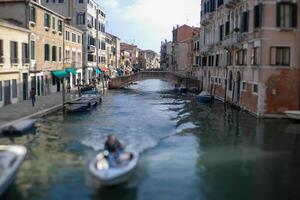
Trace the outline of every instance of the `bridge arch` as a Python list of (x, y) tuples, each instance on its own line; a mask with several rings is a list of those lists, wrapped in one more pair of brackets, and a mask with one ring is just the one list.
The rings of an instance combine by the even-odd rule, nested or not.
[(127, 76), (122, 76), (114, 78), (109, 81), (109, 89), (118, 89), (123, 87), (133, 82), (145, 80), (150, 79), (158, 79), (167, 81), (171, 82), (175, 84), (183, 84), (187, 87), (195, 87), (200, 88), (200, 81), (196, 79), (184, 76), (170, 72), (164, 71), (143, 71)]

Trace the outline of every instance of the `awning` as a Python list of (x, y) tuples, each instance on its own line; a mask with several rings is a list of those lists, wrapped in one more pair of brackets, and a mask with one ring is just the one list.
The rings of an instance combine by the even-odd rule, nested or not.
[(102, 74), (102, 72), (97, 68), (95, 68), (96, 75), (97, 74)]
[(110, 70), (106, 67), (101, 67), (101, 69), (100, 67), (101, 71), (106, 72)]
[(68, 75), (69, 74), (65, 71), (61, 70), (55, 70), (57, 71), (52, 71), (52, 73), (55, 77), (60, 78), (62, 78)]
[(66, 68), (65, 71), (69, 73), (73, 73), (71, 74), (75, 75), (78, 73), (72, 68)]

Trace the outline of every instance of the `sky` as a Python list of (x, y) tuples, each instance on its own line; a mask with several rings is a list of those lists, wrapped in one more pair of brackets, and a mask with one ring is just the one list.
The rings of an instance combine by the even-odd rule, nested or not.
[(138, 45), (142, 50), (150, 49), (159, 53), (161, 41), (165, 39), (171, 40), (172, 36), (172, 30), (173, 26), (185, 24), (192, 26), (199, 26), (200, 20), (200, 0), (97, 0), (100, 6), (104, 8), (107, 17), (106, 28), (107, 32), (117, 36), (124, 42)]

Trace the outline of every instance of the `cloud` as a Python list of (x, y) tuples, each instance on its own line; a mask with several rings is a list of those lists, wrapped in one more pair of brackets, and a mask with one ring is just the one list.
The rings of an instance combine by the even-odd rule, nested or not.
[(124, 41), (137, 43), (142, 49), (152, 49), (159, 52), (160, 42), (165, 39), (171, 39), (172, 30), (173, 26), (187, 24), (195, 26), (199, 26), (200, 18), (200, 0), (118, 0), (101, 0), (102, 3), (106, 9), (108, 20), (108, 31), (112, 31), (114, 35), (119, 35)]
[(119, 3), (117, 0), (104, 0), (103, 3), (104, 7), (112, 9), (110, 8), (118, 8), (120, 4)]

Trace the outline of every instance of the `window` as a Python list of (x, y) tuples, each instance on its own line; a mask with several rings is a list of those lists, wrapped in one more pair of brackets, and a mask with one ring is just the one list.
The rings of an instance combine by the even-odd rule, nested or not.
[(31, 6), (30, 9), (30, 21), (35, 22), (36, 22), (36, 8)]
[(55, 30), (56, 28), (56, 22), (55, 24), (56, 20), (54, 16), (52, 18), (52, 29)]
[(219, 33), (220, 35), (220, 39), (219, 37), (220, 41), (223, 41), (224, 37), (224, 25), (220, 25), (219, 30), (220, 31)]
[(232, 53), (229, 51), (228, 50), (226, 54), (227, 60), (227, 66), (233, 65), (232, 64)]
[(225, 24), (225, 36), (229, 35), (230, 33), (230, 21), (227, 21)]
[(81, 53), (82, 52), (78, 52), (77, 58), (77, 62), (80, 63), (82, 62)]
[(77, 13), (77, 24), (80, 25), (84, 25), (85, 23), (85, 13)]
[(255, 5), (254, 10), (254, 28), (258, 28), (262, 26), (262, 9), (263, 5), (261, 4), (257, 4), (259, 5)]
[(277, 3), (277, 27), (285, 27), (283, 28), (297, 27), (297, 3), (294, 3), (285, 2), (281, 3)]
[(290, 66), (290, 47), (271, 47), (271, 65), (284, 66)]
[(76, 52), (74, 51), (72, 51), (72, 62), (75, 63), (76, 61)]
[(76, 34), (72, 33), (72, 42), (74, 42), (75, 44), (76, 40)]
[(228, 87), (230, 92), (231, 90), (232, 92), (233, 86), (233, 78), (231, 70), (229, 73), (229, 78), (228, 83), (229, 81), (229, 87)]
[(62, 31), (63, 27), (62, 29), (63, 25), (62, 20), (59, 19), (58, 22), (58, 31), (61, 32), (62, 32)]
[(10, 44), (11, 52), (10, 50), (11, 56), (11, 63), (16, 63), (20, 62), (18, 60), (18, 43), (13, 41), (11, 41)]
[(259, 49), (261, 48), (257, 47), (253, 47), (255, 48), (252, 48), (251, 53), (251, 65), (258, 65), (260, 64), (259, 59), (260, 61)]
[(62, 49), (63, 48), (59, 47), (59, 62), (63, 61), (62, 60)]
[(69, 41), (70, 41), (70, 32), (68, 31), (64, 32), (66, 33), (66, 40)]
[(50, 15), (46, 13), (44, 15), (44, 26), (48, 28), (50, 28)]
[(31, 59), (34, 60), (35, 60), (35, 41), (31, 41), (30, 44), (31, 51), (30, 49), (31, 53), (30, 51), (31, 55)]
[(50, 45), (49, 44), (45, 44), (44, 47), (44, 60), (46, 61), (50, 61)]
[(12, 81), (12, 98), (17, 98), (17, 81), (18, 80), (14, 79)]
[(2, 81), (0, 81), (0, 101), (3, 101), (3, 97), (2, 94), (3, 96), (2, 92), (3, 93), (2, 89), (3, 91), (2, 86)]
[(25, 63), (29, 63), (29, 48), (27, 43), (22, 43), (22, 63), (24, 64)]
[(242, 50), (238, 50), (236, 54), (236, 64), (239, 65), (245, 65), (247, 64), (246, 60), (247, 62), (247, 49), (240, 49)]
[(215, 66), (219, 66), (219, 57), (220, 57), (218, 53), (216, 56), (216, 61)]
[(70, 63), (70, 51), (68, 50), (66, 50), (66, 62), (69, 63)]
[(253, 84), (253, 93), (257, 94), (258, 92), (258, 84)]
[(56, 46), (52, 46), (52, 61), (55, 62), (57, 61), (57, 47)]
[(242, 91), (246, 91), (246, 82), (243, 81), (242, 84)]
[(242, 13), (241, 31), (244, 32), (248, 32), (249, 24), (249, 13), (250, 12), (246, 11)]
[(3, 54), (4, 56), (3, 51), (3, 40), (0, 40), (0, 63), (4, 63), (4, 61)]

